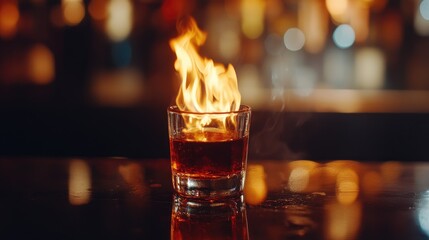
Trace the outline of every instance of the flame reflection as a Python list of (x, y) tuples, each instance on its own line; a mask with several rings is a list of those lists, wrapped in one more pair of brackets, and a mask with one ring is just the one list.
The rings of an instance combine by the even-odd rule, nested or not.
[(70, 162), (69, 167), (69, 176), (68, 187), (69, 203), (72, 205), (84, 205), (89, 203), (91, 195), (90, 188), (91, 190), (91, 172), (90, 167), (86, 161), (75, 159)]

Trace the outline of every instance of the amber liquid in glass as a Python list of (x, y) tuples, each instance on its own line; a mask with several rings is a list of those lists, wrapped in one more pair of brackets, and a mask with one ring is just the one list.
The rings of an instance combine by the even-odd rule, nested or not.
[(242, 138), (236, 139), (208, 141), (199, 141), (184, 139), (178, 139), (170, 140), (172, 167), (173, 172), (196, 178), (213, 178), (232, 175), (240, 173), (245, 167), (245, 162), (248, 140), (248, 136)]
[(220, 198), (241, 195), (243, 188), (245, 171), (247, 159), (247, 154), (248, 136), (240, 138), (235, 138), (229, 134), (218, 132), (205, 132), (196, 135), (186, 134), (179, 138), (170, 139), (170, 150), (172, 165), (173, 186), (177, 193), (183, 196), (194, 198), (216, 199)]

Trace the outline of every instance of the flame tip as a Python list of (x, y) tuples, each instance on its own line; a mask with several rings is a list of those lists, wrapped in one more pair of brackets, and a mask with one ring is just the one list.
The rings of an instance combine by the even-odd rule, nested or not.
[[(191, 17), (186, 16), (178, 20), (177, 24), (177, 28), (180, 35), (170, 41), (170, 46), (178, 57), (174, 64), (175, 69), (178, 71), (182, 81), (176, 100), (176, 104), (180, 110), (192, 112), (211, 113), (224, 113), (239, 110), (241, 98), (238, 88), (236, 73), (234, 67), (230, 64), (226, 65), (224, 64), (216, 63), (211, 59), (200, 56), (197, 50), (206, 40), (207, 34), (199, 29), (195, 20)], [(210, 124), (211, 120), (218, 121), (221, 119), (191, 119), (189, 123), (195, 126)], [(227, 118), (220, 121), (226, 124)]]

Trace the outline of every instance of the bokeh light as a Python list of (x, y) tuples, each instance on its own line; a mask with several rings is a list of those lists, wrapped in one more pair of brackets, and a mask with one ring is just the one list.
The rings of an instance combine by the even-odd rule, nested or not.
[(353, 29), (350, 25), (346, 24), (341, 24), (334, 30), (333, 37), (334, 42), (338, 47), (343, 49), (351, 47), (355, 41), (355, 33)]
[(264, 27), (264, 20), (265, 2), (261, 0), (243, 0), (241, 3), (242, 28), (242, 31), (245, 36), (251, 39), (255, 39), (259, 37), (263, 33)]
[(83, 19), (85, 16), (85, 8), (84, 4), (82, 0), (63, 0), (62, 3), (62, 7), (64, 20), (67, 25), (72, 26), (78, 25)]
[(385, 72), (385, 60), (383, 54), (380, 49), (366, 47), (366, 48), (357, 49), (355, 59), (355, 72), (356, 86), (360, 88), (373, 89), (377, 89), (382, 88), (384, 84)]
[(291, 51), (296, 51), (301, 50), (305, 43), (305, 38), (304, 34), (300, 29), (296, 28), (289, 28), (284, 35), (284, 43), (286, 48)]
[(359, 177), (353, 169), (347, 168), (340, 171), (337, 176), (336, 190), (337, 198), (338, 202), (345, 205), (351, 204), (355, 202), (359, 194)]
[(329, 18), (326, 10), (323, 5), (322, 1), (299, 1), (298, 18), (298, 28), (302, 30), (305, 36), (305, 44), (304, 46), (307, 51), (311, 53), (318, 53), (322, 50), (325, 45), (328, 32)]
[(91, 17), (96, 20), (102, 20), (106, 18), (107, 16), (107, 11), (108, 1), (104, 0), (91, 0), (88, 6), (88, 10)]
[(326, 7), (334, 21), (335, 21), (339, 23), (343, 23), (347, 21), (348, 17), (347, 11), (348, 11), (349, 4), (348, 0), (326, 0)]
[(28, 70), (28, 74), (29, 78), (33, 81), (33, 83), (42, 85), (51, 83), (54, 79), (55, 75), (55, 59), (53, 54), (51, 50), (46, 46), (41, 44), (37, 44), (31, 48), (28, 54), (27, 58)]
[(13, 37), (15, 35), (20, 17), (20, 13), (16, 2), (10, 1), (1, 1), (0, 4), (0, 37), (7, 38)]
[(106, 31), (109, 38), (113, 41), (118, 42), (123, 40), (127, 38), (131, 32), (133, 25), (133, 6), (129, 0), (110, 0), (108, 7), (108, 17), (106, 23)]
[(419, 12), (423, 19), (428, 20), (429, 22), (429, 0), (424, 0), (420, 2), (419, 8)]

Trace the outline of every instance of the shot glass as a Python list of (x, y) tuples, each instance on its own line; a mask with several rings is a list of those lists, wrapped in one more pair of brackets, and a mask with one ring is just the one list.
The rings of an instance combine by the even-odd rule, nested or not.
[(248, 146), (251, 112), (250, 106), (241, 105), (238, 111), (205, 113), (180, 111), (177, 106), (170, 106), (167, 111), (168, 115), (168, 123), (170, 146), (170, 153), (173, 187), (176, 192), (183, 197), (203, 199), (215, 199), (241, 195), (243, 191), (247, 161)]

